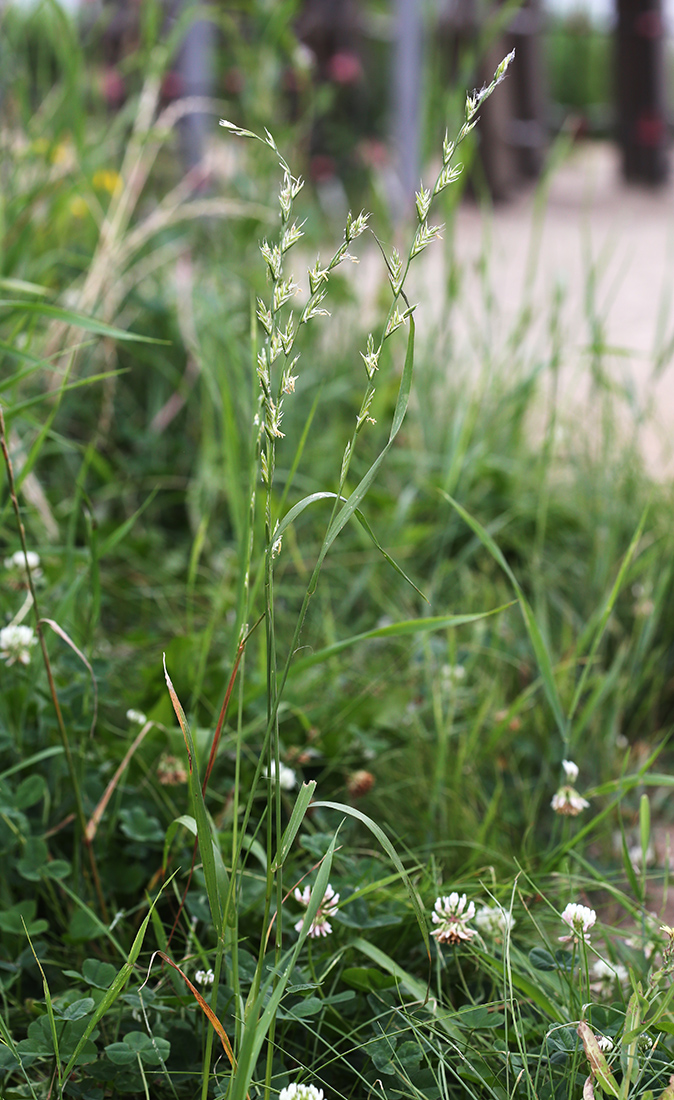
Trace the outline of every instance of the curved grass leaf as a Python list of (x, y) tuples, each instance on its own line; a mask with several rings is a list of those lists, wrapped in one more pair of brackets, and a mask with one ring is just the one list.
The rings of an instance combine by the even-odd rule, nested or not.
[(345, 814), (359, 821), (369, 829), (378, 841), (393, 863), (407, 890), (425, 944), (429, 962), (431, 958), (430, 943), (424, 906), (404, 867), (402, 862), (392, 843), (378, 824), (365, 814), (351, 806), (329, 801), (318, 801), (312, 804), (314, 808), (329, 808)]
[[(128, 367), (99, 373), (66, 384), (58, 391), (62, 394), (73, 390), (128, 373)], [(6, 405), (5, 414), (8, 420), (27, 409), (49, 401), (53, 398), (53, 393), (45, 392), (13, 405)], [(25, 371), (24, 375), (33, 372)], [(69, 347), (68, 351), (73, 350)]]
[(164, 345), (167, 341), (157, 339), (126, 331), (110, 325), (89, 316), (40, 302), (37, 303), (10, 299), (0, 299), (0, 309), (8, 309), (14, 312), (21, 312), (39, 315), (64, 322), (70, 326), (89, 331), (98, 335), (122, 341), (132, 341)]
[(431, 1008), (437, 1018), (439, 1024), (446, 1033), (454, 1039), (461, 1040), (461, 1033), (449, 1021), (448, 1014), (439, 1013), (437, 1002), (427, 1001), (427, 989), (426, 985), (411, 975), (379, 948), (362, 938), (357, 938), (350, 946), (365, 955), (380, 968), (392, 976), (401, 987), (405, 991), (421, 1004)]
[(324, 896), (328, 883), (338, 834), (337, 830), (320, 865), (296, 945), (284, 955), (280, 966), (274, 969), (260, 988), (254, 1000), (246, 1005), (243, 1030), (237, 1069), (228, 1092), (229, 1100), (243, 1100), (248, 1091), (261, 1049), (275, 1016), (298, 957)]
[(545, 694), (560, 732), (566, 743), (568, 736), (568, 726), (556, 686), (551, 658), (535, 617), (518, 581), (496, 543), (479, 521), (472, 516), (449, 494), (440, 489), (441, 494), (455, 509), (477, 536), (480, 541), (507, 575), (516, 592), (525, 624), (534, 652), (540, 673)]
[(293, 674), (316, 665), (361, 642), (379, 638), (400, 637), (429, 632), (462, 625), (478, 621), (506, 610), (513, 606), (516, 601), (509, 603), (485, 612), (420, 618), (387, 625), (357, 634), (337, 642), (295, 662), (291, 669)]
[[(280, 538), (288, 527), (310, 504), (323, 499), (342, 500), (345, 504), (349, 501), (344, 497), (328, 491), (324, 491), (311, 494), (299, 501), (284, 517), (274, 532), (274, 541)], [(355, 509), (354, 515), (376, 548), (400, 576), (428, 603), (427, 598), (404, 571), (380, 544), (364, 515), (359, 509)]]
[(276, 859), (271, 870), (276, 871), (283, 865), (301, 825), (316, 788), (316, 780), (303, 783), (294, 805), (290, 820), (283, 834)]

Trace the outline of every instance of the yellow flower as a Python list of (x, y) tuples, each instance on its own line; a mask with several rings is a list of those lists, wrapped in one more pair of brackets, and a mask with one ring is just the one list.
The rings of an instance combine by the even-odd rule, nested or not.
[(109, 169), (100, 169), (94, 175), (92, 180), (93, 188), (107, 191), (112, 195), (122, 182), (121, 177), (116, 171)]
[(63, 165), (71, 159), (71, 150), (68, 141), (61, 141), (52, 150), (50, 158), (53, 164), (58, 165)]

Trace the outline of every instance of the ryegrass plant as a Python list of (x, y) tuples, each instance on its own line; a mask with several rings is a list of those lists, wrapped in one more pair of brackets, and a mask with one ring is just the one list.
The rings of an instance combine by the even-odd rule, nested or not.
[[(431, 192), (419, 190), (417, 234), (404, 263), (395, 252), (385, 263), (394, 298), (379, 331), (363, 344), (364, 388), (354, 394), (353, 361), (335, 362), (314, 317), (366, 218), (351, 219), (331, 262), (313, 267), (299, 320), (291, 318), (287, 264), (301, 232), (294, 221), (300, 185), (268, 134), (260, 143), (282, 169), (280, 238), (261, 246), (268, 282), (180, 267), (178, 324), (145, 288), (152, 263), (105, 301), (103, 321), (72, 314), (72, 307), (101, 314), (94, 286), (148, 218), (137, 193), (115, 198), (128, 215), (109, 253), (94, 233), (70, 313), (38, 304), (40, 255), (15, 247), (3, 320), (4, 351), (15, 366), (3, 383), (6, 449), (13, 457), (23, 545), (8, 493), (2, 511), (10, 633), (0, 637), (3, 665), (0, 841), (7, 871), (0, 882), (1, 1020), (3, 1096), (297, 1096), (369, 1094), (473, 1097), (609, 1095), (666, 1097), (671, 1066), (671, 933), (650, 915), (664, 884), (649, 867), (651, 803), (661, 816), (672, 777), (652, 770), (667, 717), (671, 538), (654, 505), (645, 522), (640, 483), (617, 467), (607, 438), (599, 483), (593, 455), (569, 459), (559, 483), (555, 405), (540, 454), (532, 453), (527, 427), (538, 370), (514, 387), (492, 375), (484, 392), (448, 388), (443, 358), (419, 364), (420, 408), (407, 415), (414, 354), (414, 318), (404, 293), (409, 263), (434, 234), (427, 221)], [(92, 414), (81, 398), (104, 379), (92, 347), (71, 346), (84, 325), (108, 347), (123, 336), (118, 365), (133, 370)], [(42, 670), (25, 629), (38, 609), (57, 625)], [(148, 110), (123, 192), (137, 170), (147, 179), (154, 107)], [(437, 192), (455, 173), (447, 142)], [(81, 854), (94, 853), (104, 901)], [(480, 96), (469, 98), (463, 137), (474, 123)], [(557, 337), (547, 367), (553, 374), (564, 351)], [(405, 328), (409, 339), (399, 364), (395, 331)], [(58, 365), (58, 386), (35, 387)], [(294, 359), (301, 348), (302, 374), (294, 393)], [(165, 650), (168, 694), (157, 672)]]

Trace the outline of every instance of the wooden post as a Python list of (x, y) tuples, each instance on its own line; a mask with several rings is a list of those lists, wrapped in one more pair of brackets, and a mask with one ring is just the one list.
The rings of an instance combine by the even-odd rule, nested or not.
[(618, 21), (616, 43), (616, 63), (618, 138), (622, 152), (623, 174), (628, 181), (656, 184), (663, 182), (668, 175), (667, 138), (665, 95), (664, 29), (661, 0), (617, 0)]

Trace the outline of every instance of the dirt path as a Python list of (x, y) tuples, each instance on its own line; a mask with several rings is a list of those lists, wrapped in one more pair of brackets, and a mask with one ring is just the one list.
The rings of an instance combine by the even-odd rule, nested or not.
[[(603, 362), (611, 377), (625, 384), (632, 416), (650, 412), (641, 434), (643, 450), (654, 473), (674, 472), (674, 363), (670, 363), (674, 346), (674, 181), (659, 189), (628, 187), (621, 181), (617, 150), (611, 144), (580, 144), (551, 176), (540, 228), (540, 246), (532, 284), (533, 319), (531, 336), (544, 340), (556, 286), (562, 288), (564, 299), (562, 314), (566, 345), (564, 371), (567, 395), (577, 394), (577, 370), (588, 375), (588, 346), (593, 339), (587, 302), (593, 276), (595, 281), (594, 310), (604, 344), (612, 349)], [(476, 204), (463, 203), (458, 213), (455, 235), (457, 255), (472, 295), (479, 295), (477, 269), (482, 254), (488, 257), (488, 286), (493, 298), (491, 324), (504, 335), (511, 330), (522, 304), (535, 222), (536, 193), (531, 189), (486, 215)], [(437, 284), (441, 274), (436, 270), (430, 277)]]

